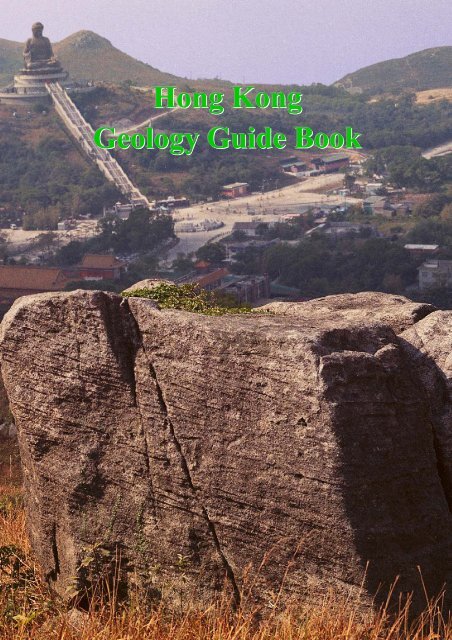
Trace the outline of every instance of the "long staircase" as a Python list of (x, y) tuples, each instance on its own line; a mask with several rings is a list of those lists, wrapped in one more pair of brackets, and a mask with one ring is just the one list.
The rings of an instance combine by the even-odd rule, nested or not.
[(48, 91), (53, 101), (56, 111), (81, 147), (96, 164), (107, 179), (115, 185), (134, 207), (143, 207), (151, 209), (152, 205), (148, 200), (133, 184), (118, 162), (111, 155), (108, 150), (101, 149), (96, 146), (93, 139), (94, 131), (89, 123), (84, 118), (68, 94), (59, 83), (53, 82), (46, 85)]

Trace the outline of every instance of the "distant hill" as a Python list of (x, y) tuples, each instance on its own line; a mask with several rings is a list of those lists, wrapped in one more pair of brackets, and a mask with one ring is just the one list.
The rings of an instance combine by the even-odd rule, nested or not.
[[(126, 80), (141, 86), (173, 83), (179, 86), (188, 83), (186, 79), (158, 70), (150, 65), (137, 60), (113, 46), (109, 40), (91, 31), (80, 31), (53, 45), (56, 54), (73, 79), (82, 80), (102, 81), (118, 84)], [(357, 93), (365, 92), (373, 94), (399, 91), (404, 89), (423, 90), (452, 87), (452, 46), (445, 46), (421, 51), (402, 58), (378, 63), (348, 74), (335, 84)], [(14, 74), (21, 69), (23, 62), (22, 54), (23, 44), (0, 38), (0, 86), (10, 82)], [(230, 83), (216, 80), (197, 81), (197, 85), (201, 84), (207, 86), (213, 82), (217, 85), (225, 86)]]
[(406, 89), (421, 90), (448, 87), (452, 87), (452, 46), (444, 46), (421, 51), (402, 58), (385, 61), (360, 69), (347, 75), (335, 84), (357, 93), (362, 92), (374, 94), (398, 91)]
[[(78, 80), (82, 79), (115, 83), (130, 81), (139, 85), (146, 85), (186, 82), (182, 78), (160, 71), (147, 64), (139, 61), (115, 48), (110, 41), (90, 31), (80, 31), (53, 45), (56, 54), (73, 79)], [(22, 56), (23, 44), (0, 39), (0, 81), (4, 84), (10, 81), (12, 77), (22, 66), (23, 61)]]
[(21, 44), (0, 38), (0, 84), (2, 85), (8, 83), (12, 78), (13, 74), (21, 68), (23, 60), (22, 56), (23, 44)]

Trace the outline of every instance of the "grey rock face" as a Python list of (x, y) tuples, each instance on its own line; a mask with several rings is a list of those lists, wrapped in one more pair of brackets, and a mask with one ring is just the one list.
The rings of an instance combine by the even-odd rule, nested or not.
[(398, 575), (398, 590), (422, 592), (419, 570), (432, 594), (449, 578), (452, 523), (448, 502), (452, 500), (451, 425), (447, 377), (452, 366), (452, 316), (399, 297), (376, 294), (337, 296), (295, 305), (279, 303), (268, 306), (272, 313), (216, 317), (157, 309), (153, 303), (136, 297), (124, 301), (110, 293), (80, 291), (64, 294), (44, 294), (19, 300), (2, 324), (2, 373), (18, 429), (24, 472), (29, 529), (36, 554), (52, 586), (63, 596), (75, 580), (80, 587), (92, 580), (98, 556), (109, 566), (119, 555), (125, 584), (139, 580), (170, 599), (181, 590), (188, 599), (207, 600), (225, 584), (237, 600), (252, 577), (254, 598), (269, 602), (282, 587), (282, 599), (299, 598), (316, 601), (331, 588), (341, 594), (360, 595), (364, 604), (370, 604), (377, 590), (381, 599)]

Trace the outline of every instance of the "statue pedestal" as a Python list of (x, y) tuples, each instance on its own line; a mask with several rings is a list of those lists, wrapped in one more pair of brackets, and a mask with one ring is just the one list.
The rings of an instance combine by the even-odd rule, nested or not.
[(18, 95), (27, 96), (47, 96), (46, 83), (51, 82), (64, 82), (68, 77), (68, 73), (59, 68), (55, 72), (44, 70), (42, 71), (36, 70), (31, 73), (21, 74), (14, 77), (14, 86)]
[(69, 74), (60, 67), (56, 67), (55, 70), (48, 68), (28, 70), (24, 68), (19, 75), (14, 76), (14, 84), (0, 91), (0, 103), (10, 105), (14, 105), (40, 103), (50, 102), (50, 98), (46, 88), (46, 84), (52, 82), (58, 82), (67, 90), (71, 93), (81, 92), (85, 92), (93, 90), (93, 86), (82, 86), (68, 82)]

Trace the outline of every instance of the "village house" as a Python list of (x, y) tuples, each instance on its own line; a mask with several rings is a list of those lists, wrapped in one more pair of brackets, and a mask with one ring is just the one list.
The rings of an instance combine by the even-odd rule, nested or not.
[(260, 300), (270, 298), (270, 284), (268, 274), (263, 275), (243, 276), (228, 275), (220, 288), (221, 292), (232, 296), (236, 299), (238, 304), (252, 304)]
[(405, 202), (400, 202), (402, 203), (397, 203), (392, 205), (394, 211), (396, 216), (406, 216), (412, 213), (412, 209), (411, 209), (410, 205)]
[(284, 172), (290, 173), (296, 175), (299, 173), (304, 173), (307, 169), (307, 164), (304, 162), (296, 161), (294, 162), (289, 163), (285, 164), (282, 164), (281, 167)]
[(312, 159), (312, 163), (319, 172), (326, 173), (330, 173), (344, 169), (348, 167), (350, 163), (350, 157), (346, 154), (337, 153), (335, 154), (330, 154), (325, 156)]
[(281, 240), (279, 238), (275, 238), (269, 240), (251, 239), (247, 241), (239, 242), (230, 242), (225, 244), (227, 253), (227, 261), (233, 261), (249, 248), (251, 247), (255, 249), (263, 251), (265, 249), (276, 244), (280, 244)]
[(244, 233), (247, 237), (255, 237), (259, 235), (257, 232), (258, 228), (263, 224), (262, 220), (254, 220), (252, 221), (248, 221), (238, 222), (234, 223), (233, 228), (233, 233), (237, 231)]
[(435, 244), (405, 244), (404, 247), (413, 257), (425, 256), (425, 257), (436, 254), (439, 250), (439, 245)]
[(212, 268), (208, 262), (199, 262), (196, 266), (196, 270), (176, 280), (176, 284), (196, 284), (201, 288), (208, 291), (212, 291), (221, 287), (224, 282), (225, 278), (229, 275), (229, 271), (225, 267)]
[(222, 187), (222, 191), (221, 193), (224, 197), (233, 199), (239, 197), (247, 195), (248, 191), (249, 185), (248, 183), (243, 183), (237, 182), (235, 183), (227, 184)]
[[(334, 221), (332, 222), (327, 222), (324, 227), (322, 227), (323, 232), (327, 235), (339, 236), (352, 235), (352, 234), (357, 235), (365, 231), (369, 235), (375, 235), (375, 229), (369, 225), (365, 225), (348, 221)], [(320, 225), (316, 228), (318, 229), (323, 225)]]
[(81, 264), (68, 267), (46, 267), (38, 266), (6, 265), (0, 266), (0, 304), (10, 304), (20, 297), (39, 293), (65, 290), (66, 286), (71, 283), (85, 280), (90, 281), (118, 280), (126, 267), (125, 263), (120, 261), (112, 255), (106, 255), (86, 254), (83, 259)]
[(63, 268), (63, 272), (66, 278), (73, 280), (119, 280), (122, 274), (126, 269), (126, 263), (117, 259), (113, 254), (86, 254), (83, 258), (81, 264), (73, 267)]
[(383, 215), (386, 217), (393, 217), (393, 210), (387, 198), (382, 196), (370, 196), (363, 201), (363, 212), (370, 215)]
[(452, 287), (452, 260), (436, 260), (432, 259), (424, 262), (418, 269), (419, 285), (419, 290), (425, 290), (433, 288), (448, 287)]
[(118, 202), (110, 209), (104, 207), (104, 217), (108, 215), (114, 215), (118, 217), (123, 220), (128, 220), (134, 208), (132, 204), (129, 203), (125, 204)]
[(377, 182), (373, 183), (367, 183), (365, 186), (365, 191), (369, 196), (374, 195), (378, 195), (378, 191), (380, 191), (383, 187), (383, 183), (381, 182)]
[(11, 304), (20, 297), (39, 293), (64, 290), (69, 281), (65, 276), (61, 268), (31, 266), (11, 265), (0, 266), (0, 304), (5, 305)]
[(231, 275), (226, 267), (211, 267), (208, 262), (200, 261), (195, 266), (195, 271), (188, 274), (177, 280), (175, 284), (196, 284), (201, 288), (208, 291), (215, 291), (233, 296), (236, 300), (238, 304), (251, 304), (263, 298), (268, 298), (270, 295), (270, 285), (268, 275), (258, 276)]

